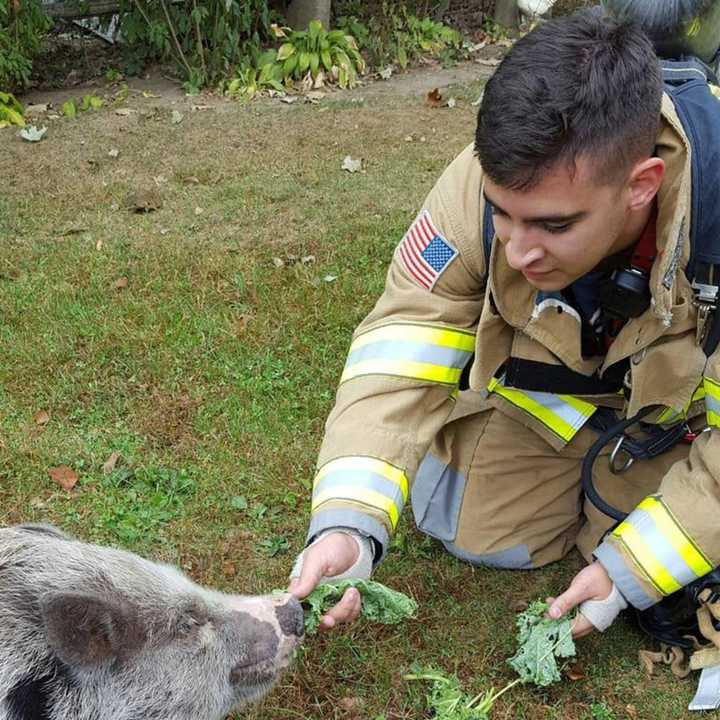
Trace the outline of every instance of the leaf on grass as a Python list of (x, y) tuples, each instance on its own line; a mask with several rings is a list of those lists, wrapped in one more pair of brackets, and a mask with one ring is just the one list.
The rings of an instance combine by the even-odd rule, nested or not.
[(434, 88), (434, 89), (427, 93), (426, 99), (426, 103), (431, 107), (440, 107), (443, 103), (443, 99), (441, 94), (438, 88)]
[(545, 602), (537, 601), (530, 604), (525, 612), (519, 614), (516, 622), (518, 629), (517, 637), (519, 648), (517, 652), (508, 662), (516, 671), (523, 683), (533, 683), (543, 688), (561, 679), (556, 658), (575, 657), (575, 646), (572, 638), (571, 621), (566, 617), (559, 620), (552, 620), (546, 617), (548, 606)]
[(43, 426), (47, 424), (50, 419), (50, 415), (48, 411), (42, 410), (37, 412), (33, 415), (33, 419), (36, 425)]
[(181, 113), (177, 110), (173, 110), (172, 113), (171, 120), (172, 124), (179, 124), (183, 121), (184, 117), (182, 113)]
[(118, 279), (114, 284), (114, 289), (118, 290), (122, 290), (128, 288), (129, 281), (127, 277), (123, 276)]
[(48, 474), (52, 480), (60, 485), (64, 489), (68, 491), (72, 490), (78, 482), (78, 475), (69, 466), (64, 465), (48, 469)]
[(465, 693), (457, 677), (446, 673), (442, 670), (431, 666), (423, 667), (415, 662), (411, 668), (412, 673), (403, 677), (408, 680), (419, 680), (433, 683), (430, 692), (426, 697), (426, 702), (434, 720), (487, 720), (495, 700), (500, 694), (496, 695), (492, 689), (474, 697)]
[(321, 616), (341, 599), (346, 590), (351, 587), (357, 588), (362, 597), (362, 617), (370, 621), (383, 624), (397, 624), (406, 619), (414, 617), (417, 610), (417, 601), (402, 593), (391, 589), (375, 581), (348, 579), (319, 585), (313, 592), (302, 601), (309, 609), (305, 622), (305, 633), (314, 634), (317, 630)]
[(454, 97), (450, 97), (447, 101), (446, 106), (447, 104), (447, 107), (452, 109), (452, 108), (456, 107), (457, 102), (455, 98)]
[(353, 173), (360, 171), (362, 167), (362, 159), (354, 159), (349, 155), (344, 158), (341, 169)]
[(20, 136), (25, 140), (29, 142), (38, 142), (43, 139), (47, 132), (47, 127), (43, 127), (40, 129), (33, 125), (20, 130)]
[(108, 475), (112, 473), (115, 469), (120, 458), (120, 454), (116, 451), (113, 451), (102, 467), (103, 474)]

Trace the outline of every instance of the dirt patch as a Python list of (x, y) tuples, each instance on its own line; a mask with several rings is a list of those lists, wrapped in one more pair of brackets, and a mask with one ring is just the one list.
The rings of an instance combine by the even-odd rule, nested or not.
[(147, 400), (147, 407), (138, 413), (139, 422), (138, 427), (140, 433), (146, 437), (154, 447), (162, 449), (177, 449), (181, 447), (185, 447), (194, 442), (195, 436), (193, 425), (196, 412), (199, 402), (186, 393), (174, 395), (157, 392), (149, 396)]

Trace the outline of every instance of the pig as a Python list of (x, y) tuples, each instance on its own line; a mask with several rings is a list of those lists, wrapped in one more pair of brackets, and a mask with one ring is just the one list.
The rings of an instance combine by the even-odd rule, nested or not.
[(79, 542), (50, 526), (24, 525), (0, 529), (0, 720), (222, 720), (229, 712), (263, 696), (287, 666), (303, 635), (303, 611), (298, 601), (288, 594), (264, 596), (229, 595), (197, 585), (175, 567), (152, 562), (126, 551)]

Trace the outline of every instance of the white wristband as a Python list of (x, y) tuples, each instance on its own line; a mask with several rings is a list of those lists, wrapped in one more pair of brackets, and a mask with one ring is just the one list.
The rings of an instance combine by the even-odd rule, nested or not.
[(605, 631), (614, 621), (621, 611), (627, 608), (627, 603), (619, 591), (613, 582), (611, 593), (603, 601), (591, 600), (585, 601), (579, 605), (578, 611), (601, 632)]
[(329, 528), (323, 532), (297, 556), (290, 575), (291, 579), (299, 577), (302, 571), (304, 556), (308, 549), (330, 534), (341, 532), (353, 538), (358, 545), (359, 555), (354, 564), (343, 573), (330, 577), (324, 577), (320, 580), (320, 584), (349, 578), (360, 579), (368, 579), (372, 573), (374, 556), (371, 539), (348, 528)]

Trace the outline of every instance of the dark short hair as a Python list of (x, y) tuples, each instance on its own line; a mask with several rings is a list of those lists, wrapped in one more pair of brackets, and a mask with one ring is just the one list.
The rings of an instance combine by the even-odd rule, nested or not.
[(588, 156), (595, 162), (598, 184), (610, 183), (625, 175), (635, 162), (652, 154), (659, 126), (662, 91), (662, 73), (652, 43), (638, 25), (610, 17), (598, 7), (543, 23), (515, 44), (486, 86), (478, 118), (475, 149), (486, 174), (499, 185), (516, 190), (530, 189), (539, 182), (545, 172), (563, 162), (573, 173), (578, 156)]

